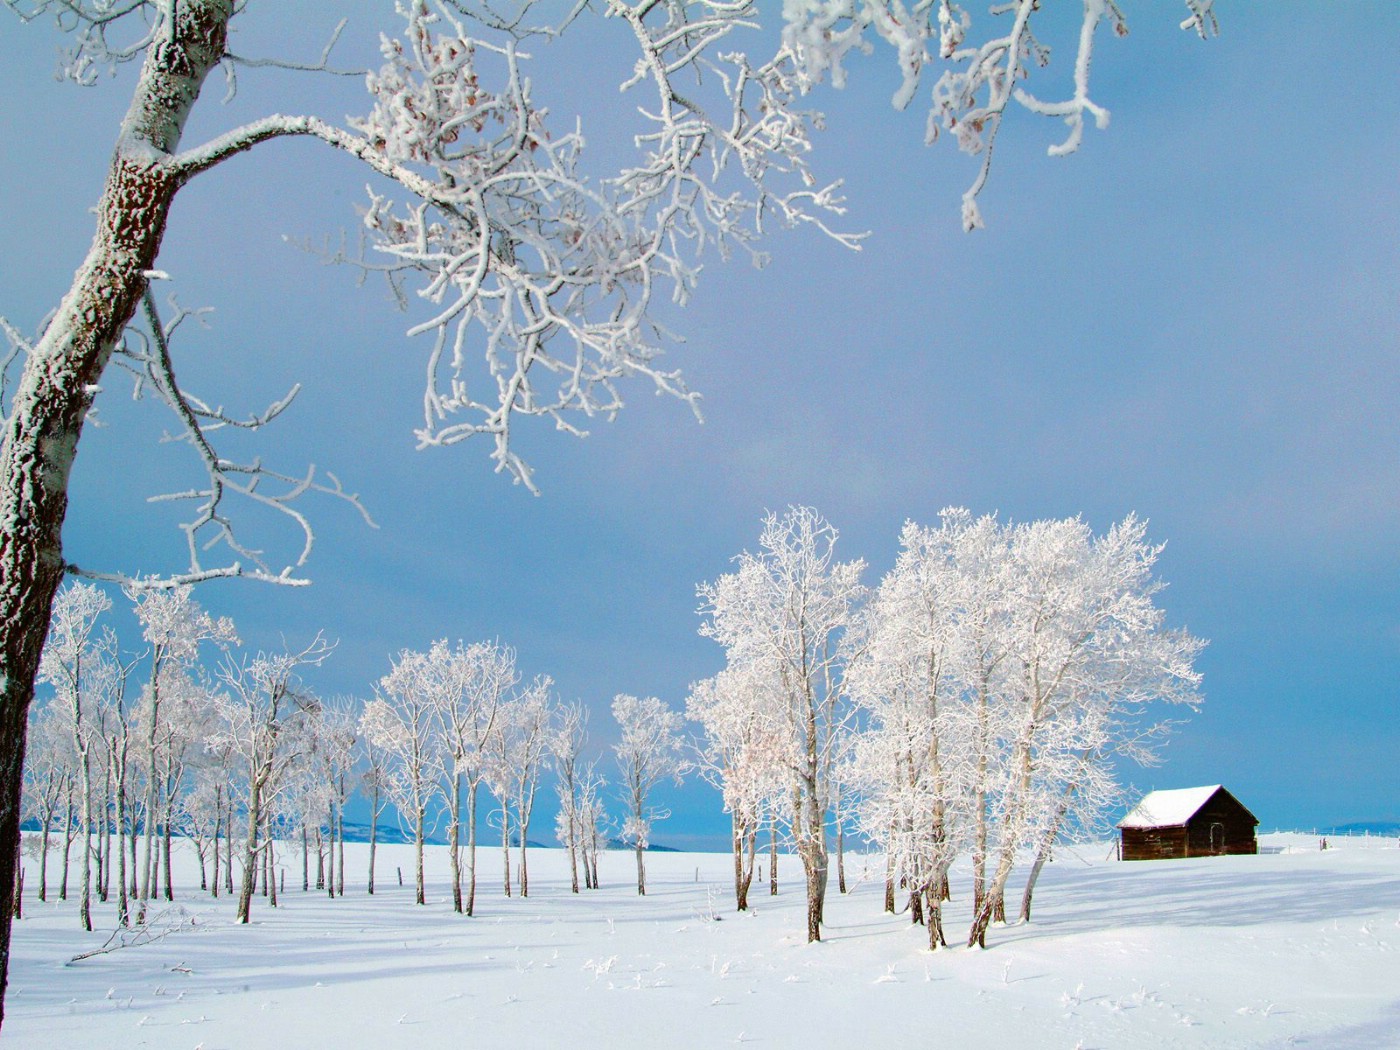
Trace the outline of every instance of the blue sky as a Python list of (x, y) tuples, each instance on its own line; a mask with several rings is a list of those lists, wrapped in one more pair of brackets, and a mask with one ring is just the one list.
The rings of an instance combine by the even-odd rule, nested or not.
[[(367, 695), (394, 652), (436, 639), (498, 637), (519, 649), (521, 663), (592, 706), (601, 743), (614, 693), (656, 694), (679, 706), (691, 682), (720, 668), (719, 647), (697, 636), (695, 585), (727, 571), (730, 557), (754, 543), (764, 509), (810, 503), (841, 529), (844, 556), (868, 559), (872, 584), (893, 561), (899, 525), (955, 503), (1017, 519), (1081, 514), (1099, 531), (1133, 511), (1151, 521), (1169, 621), (1211, 641), (1200, 663), (1205, 703), (1167, 748), (1165, 766), (1124, 774), (1143, 789), (1223, 782), (1270, 827), (1400, 818), (1400, 415), (1400, 82), (1393, 73), (1400, 9), (1390, 3), (1260, 5), (1219, 2), (1222, 36), (1207, 43), (1178, 30), (1175, 5), (1130, 5), (1130, 37), (1099, 42), (1094, 91), (1114, 120), (1067, 160), (1044, 157), (1059, 125), (1008, 119), (983, 209), (988, 229), (962, 234), (958, 203), (975, 163), (945, 142), (924, 148), (921, 113), (893, 113), (894, 65), (884, 52), (855, 64), (852, 88), (813, 100), (830, 117), (817, 166), (846, 179), (850, 227), (872, 231), (859, 254), (804, 232), (775, 235), (768, 269), (710, 261), (693, 305), (667, 319), (688, 340), (672, 356), (704, 398), (703, 426), (681, 404), (632, 386), (626, 412), (579, 442), (540, 426), (521, 438), (544, 495), (536, 498), (491, 472), (487, 445), (413, 451), (423, 353), (380, 289), (287, 245), (353, 229), (366, 178), (350, 161), (307, 143), (276, 143), (196, 181), (177, 201), (161, 261), (183, 303), (215, 307), (210, 328), (176, 347), (181, 378), (214, 399), (251, 410), (302, 381), (302, 399), (264, 446), (270, 460), (293, 472), (309, 461), (334, 471), (363, 496), (378, 531), (331, 502), (312, 506), (318, 537), (310, 588), (293, 591), (237, 582), (208, 585), (202, 599), (258, 647), (324, 630), (341, 645), (312, 683), (326, 692)], [(127, 72), (87, 90), (53, 82), (57, 34), (0, 15), (0, 313), (30, 330), (59, 299), (85, 249), (112, 139), (130, 94)], [(65, 539), (70, 558), (91, 568), (143, 571), (178, 568), (182, 541), (165, 512), (143, 501), (191, 468), (157, 438), (166, 422), (112, 381), (99, 406), (109, 426), (84, 434)], [(315, 112), (334, 119), (366, 109), (360, 82), (248, 70), (227, 107), (211, 84), (187, 141), (267, 111)], [(618, 128), (613, 69), (576, 61), (614, 54), (606, 25), (562, 46), (536, 48), (538, 92), (560, 116), (584, 100), (584, 130), (601, 141)], [(342, 9), (351, 16), (340, 60), (366, 66), (393, 5), (298, 3), (295, 19), (257, 10), (238, 47), (283, 55), (313, 54)], [(674, 817), (658, 841), (716, 841), (728, 825), (709, 789), (693, 785), (673, 795)], [(1053, 72), (1067, 79), (1070, 55), (1060, 47)]]

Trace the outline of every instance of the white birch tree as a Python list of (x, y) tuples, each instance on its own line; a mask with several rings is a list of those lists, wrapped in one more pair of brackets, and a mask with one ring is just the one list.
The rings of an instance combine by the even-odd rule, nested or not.
[[(433, 683), (429, 692), (444, 739), (447, 754), (443, 766), (445, 796), (448, 804), (449, 844), (454, 911), (470, 916), (475, 912), (478, 792), (485, 777), (488, 743), (498, 728), (497, 716), (519, 680), (514, 651), (495, 642), (480, 642), (449, 648), (444, 640), (432, 646), (428, 659), (433, 671)], [(467, 830), (467, 890), (464, 902), (462, 890), (460, 835), (464, 822)], [(461, 788), (466, 787), (465, 814)]]
[(103, 751), (105, 744), (93, 727), (97, 703), (95, 673), (98, 621), (111, 607), (111, 600), (94, 585), (77, 582), (61, 591), (54, 603), (53, 616), (40, 667), (40, 678), (54, 686), (66, 717), (75, 757), (75, 773), (79, 788), (82, 848), (79, 920), (85, 930), (91, 931), (92, 845), (94, 810), (94, 751)]
[(359, 723), (359, 732), (387, 758), (387, 786), (402, 821), (415, 839), (415, 900), (418, 905), (425, 905), (423, 850), (426, 835), (428, 810), (442, 783), (444, 748), (435, 706), (424, 684), (429, 674), (427, 654), (402, 650), (388, 674), (379, 681), (376, 698), (367, 703)]
[(270, 836), (259, 846), (259, 836), (273, 807), (273, 796), (287, 770), (296, 762), (308, 734), (298, 732), (299, 724), (315, 716), (318, 705), (316, 698), (302, 687), (299, 676), (304, 667), (317, 666), (329, 656), (332, 648), (318, 635), (305, 647), (297, 652), (263, 653), (237, 661), (226, 657), (217, 676), (224, 688), (212, 698), (219, 725), (207, 740), (207, 747), (237, 756), (244, 781), (246, 825), (243, 847), (243, 871), (237, 906), (237, 922), (248, 923), (256, 873), (271, 846)]
[(758, 833), (764, 821), (777, 813), (789, 782), (785, 772), (792, 763), (786, 749), (790, 741), (763, 712), (772, 711), (777, 703), (770, 693), (780, 687), (766, 667), (741, 664), (692, 685), (686, 708), (687, 717), (701, 726), (704, 738), (696, 747), (698, 772), (719, 790), (731, 821), (736, 910), (746, 911), (755, 868)]
[(688, 766), (683, 754), (682, 716), (656, 697), (638, 698), (625, 693), (614, 697), (612, 712), (620, 730), (620, 740), (613, 748), (620, 779), (619, 785), (626, 814), (622, 829), (622, 840), (631, 842), (636, 858), (638, 895), (646, 894), (645, 852), (649, 845), (653, 824), (670, 816), (669, 810), (653, 804), (652, 797), (654, 789), (669, 778), (679, 784)]
[(556, 838), (565, 849), (569, 858), (572, 893), (580, 893), (579, 875), (580, 857), (584, 841), (580, 794), (583, 756), (588, 740), (588, 710), (578, 701), (559, 707), (557, 724), (550, 743), (550, 749), (556, 774), (556, 792), (559, 802), (556, 818)]
[(839, 562), (835, 559), (836, 530), (812, 508), (796, 507), (779, 516), (771, 513), (764, 519), (758, 552), (739, 554), (737, 571), (700, 586), (702, 633), (724, 646), (729, 667), (757, 665), (778, 684), (776, 689), (753, 698), (772, 700), (759, 714), (784, 736), (793, 840), (803, 866), (807, 900), (806, 933), (809, 941), (819, 940), (829, 869), (827, 827), (831, 804), (832, 770), (854, 711), (843, 692), (842, 678), (847, 655), (841, 643), (862, 595), (863, 561)]

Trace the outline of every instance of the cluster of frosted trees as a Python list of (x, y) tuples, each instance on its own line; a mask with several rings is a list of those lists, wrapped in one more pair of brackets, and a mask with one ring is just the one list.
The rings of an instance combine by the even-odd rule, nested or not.
[(498, 643), (434, 644), (426, 652), (401, 652), (369, 702), (319, 697), (301, 682), (300, 671), (321, 663), (333, 649), (319, 636), (298, 652), (243, 654), (232, 624), (202, 611), (187, 588), (135, 592), (130, 596), (143, 631), (144, 651), (128, 654), (105, 619), (113, 601), (93, 584), (75, 583), (58, 595), (40, 675), (52, 693), (32, 711), (24, 784), (25, 816), (39, 827), (32, 839), (41, 901), (50, 897), (49, 854), (61, 851), (59, 896), (68, 899), (70, 870), (77, 872), (81, 923), (92, 930), (92, 901), (116, 898), (119, 925), (140, 925), (152, 898), (173, 899), (172, 838), (187, 838), (199, 858), (201, 889), (237, 897), (237, 917), (246, 923), (258, 888), (275, 906), (290, 854), (300, 851), (302, 888), (345, 894), (344, 812), (352, 793), (362, 791), (370, 809), (368, 892), (373, 893), (377, 828), (390, 805), (416, 845), (416, 901), (425, 903), (423, 848), (429, 832), (447, 823), (454, 908), (472, 915), (477, 888), (477, 811), (483, 786), (496, 806), (488, 816), (501, 835), (505, 894), (529, 895), (528, 844), (534, 805), (545, 771), (553, 769), (558, 797), (557, 837), (570, 856), (573, 892), (598, 886), (597, 855), (615, 831), (636, 847), (639, 892), (645, 893), (644, 852), (653, 822), (667, 815), (652, 804), (653, 788), (682, 771), (680, 717), (657, 699), (618, 695), (613, 706), (621, 739), (614, 747), (617, 801), (626, 813), (616, 830), (606, 814), (603, 777), (588, 752), (587, 711), (556, 700), (547, 677), (524, 681), (512, 650)]
[(725, 647), (726, 669), (693, 688), (688, 712), (705, 730), (703, 766), (721, 789), (732, 820), (737, 902), (745, 908), (759, 831), (767, 823), (784, 825), (805, 872), (808, 939), (819, 939), (834, 835), (839, 859), (847, 825), (882, 847), (887, 858), (886, 907), (892, 912), (902, 890), (915, 921), (926, 923), (930, 948), (946, 945), (941, 916), (954, 860), (971, 857), (973, 918), (967, 943), (984, 945), (989, 924), (1004, 919), (1004, 894), (1017, 857), (1030, 850), (1034, 859), (1020, 914), (1028, 919), (1035, 878), (1060, 832), (1091, 823), (1114, 793), (1114, 760), (1122, 755), (1147, 762), (1164, 725), (1147, 718), (1148, 703), (1195, 704), (1199, 679), (1192, 664), (1203, 643), (1183, 631), (1164, 629), (1152, 568), (1161, 548), (1145, 542), (1145, 523), (1131, 517), (1097, 538), (1079, 518), (1016, 524), (945, 510), (937, 527), (906, 524), (896, 565), (872, 592), (861, 584), (864, 563), (835, 560), (836, 529), (808, 507), (765, 519), (757, 553), (741, 554), (735, 571), (701, 587), (703, 632)]

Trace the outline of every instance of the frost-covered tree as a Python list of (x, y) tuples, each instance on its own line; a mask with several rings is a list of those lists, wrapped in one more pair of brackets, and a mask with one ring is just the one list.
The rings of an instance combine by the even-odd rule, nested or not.
[[(943, 70), (932, 91), (930, 128), (944, 127), (983, 161), (963, 206), (965, 226), (973, 226), (1003, 113), (1013, 104), (1069, 124), (1060, 153), (1077, 147), (1086, 116), (1102, 127), (1108, 115), (1089, 95), (1088, 75), (1095, 30), (1102, 21), (1124, 32), (1118, 7), (1107, 0), (1086, 2), (1071, 95), (1057, 102), (1032, 92), (1032, 76), (1048, 56), (1034, 36), (1039, 0), (1013, 0), (980, 44), (968, 13), (953, 3), (906, 5), (889, 0), (834, 5), (808, 0), (784, 5), (786, 31), (777, 52), (751, 60), (738, 38), (761, 19), (755, 2), (610, 0), (596, 9), (630, 28), (638, 53), (622, 63), (624, 86), (640, 95), (639, 157), (618, 174), (590, 180), (579, 130), (551, 131), (531, 92), (517, 43), (545, 5), (523, 0), (510, 18), (466, 0), (411, 0), (404, 40), (386, 41), (384, 66), (368, 79), (371, 113), (342, 127), (310, 115), (272, 115), (187, 147), (185, 128), (214, 69), (252, 73), (264, 65), (230, 49), (230, 28), (246, 9), (237, 0), (4, 0), (24, 20), (49, 15), (73, 37), (61, 74), (90, 85), (102, 69), (133, 61), (141, 65), (98, 206), (94, 240), (56, 312), (35, 340), (4, 324), (13, 352), (25, 356), (0, 448), (0, 755), (0, 992), (4, 983), (26, 719), (53, 597), (66, 570), (61, 538), (69, 478), (84, 420), (114, 355), (119, 355), (173, 409), (208, 473), (209, 483), (186, 494), (197, 508), (188, 524), (189, 580), (240, 574), (289, 581), (306, 558), (278, 571), (236, 537), (226, 503), (240, 496), (304, 520), (290, 501), (311, 489), (343, 494), (335, 478), (293, 477), (221, 457), (210, 440), (210, 431), (229, 422), (266, 423), (287, 406), (283, 401), (249, 421), (237, 420), (181, 388), (173, 372), (164, 322), (149, 291), (173, 203), (184, 186), (235, 156), (288, 136), (316, 140), (353, 159), (409, 201), (395, 206), (384, 189), (372, 191), (364, 228), (381, 265), (415, 287), (435, 312), (416, 327), (433, 342), (421, 444), (443, 444), (477, 433), (491, 436), (498, 466), (528, 483), (528, 470), (510, 443), (513, 422), (540, 414), (571, 431), (577, 414), (610, 414), (621, 405), (616, 381), (634, 375), (688, 399), (682, 380), (660, 366), (650, 296), (665, 287), (684, 300), (696, 280), (698, 251), (753, 252), (766, 223), (826, 225), (841, 206), (833, 185), (816, 180), (807, 161), (819, 115), (800, 108), (803, 93), (823, 78), (844, 81), (843, 57), (871, 33), (892, 44), (903, 78), (895, 103), (910, 103), (928, 64)], [(465, 379), (471, 345), (484, 347), (489, 396)], [(1209, 0), (1188, 0), (1188, 24), (1203, 34), (1213, 27)], [(200, 561), (209, 538), (232, 553), (222, 566)], [(126, 338), (138, 310), (144, 314), (145, 337)], [(560, 30), (588, 10), (570, 7)]]
[(580, 795), (583, 754), (587, 745), (588, 711), (579, 701), (559, 707), (556, 727), (550, 742), (550, 750), (556, 774), (556, 792), (559, 802), (556, 818), (556, 838), (568, 853), (571, 878), (571, 893), (579, 893), (579, 860), (584, 841)]
[(682, 716), (656, 697), (639, 698), (620, 693), (613, 701), (612, 712), (620, 731), (620, 739), (613, 749), (619, 773), (622, 798), (626, 813), (622, 830), (623, 839), (632, 843), (636, 857), (638, 895), (646, 894), (645, 854), (654, 822), (669, 817), (669, 811), (654, 804), (651, 798), (655, 788), (668, 779), (680, 782), (687, 765), (683, 753)]
[[(449, 648), (444, 640), (433, 645), (428, 660), (432, 675), (429, 693), (445, 744), (446, 756), (443, 766), (445, 796), (448, 804), (449, 844), (454, 911), (473, 915), (476, 894), (477, 812), (479, 791), (486, 774), (488, 744), (498, 727), (498, 714), (520, 680), (513, 650), (494, 642), (480, 642)], [(468, 887), (464, 903), (462, 891), (460, 837), (464, 821), (467, 829)], [(461, 788), (466, 787), (465, 816)]]
[(65, 714), (75, 756), (75, 772), (79, 789), (82, 842), (82, 881), (79, 918), (84, 929), (91, 931), (92, 845), (94, 810), (94, 758), (105, 746), (92, 727), (97, 705), (96, 675), (98, 619), (111, 608), (111, 600), (94, 585), (78, 582), (64, 589), (54, 602), (53, 615), (40, 667), (41, 679), (53, 685)]
[(861, 618), (862, 647), (846, 678), (852, 695), (867, 712), (869, 722), (857, 750), (864, 832), (887, 849), (891, 878), (910, 887), (912, 911), (927, 923), (930, 948), (946, 944), (940, 916), (948, 869), (961, 852), (972, 852), (974, 917), (968, 944), (984, 944), (989, 923), (1004, 918), (1004, 890), (1018, 856), (1029, 849), (1037, 856), (1022, 909), (1027, 914), (1035, 877), (1055, 837), (1074, 819), (1087, 824), (1113, 791), (1112, 755), (1147, 758), (1156, 727), (1144, 718), (1149, 702), (1194, 703), (1198, 678), (1191, 664), (1202, 643), (1181, 631), (1167, 630), (1153, 599), (1160, 587), (1150, 574), (1160, 549), (1146, 543), (1143, 523), (1131, 517), (1097, 538), (1078, 518), (1013, 525), (950, 508), (937, 528), (906, 524), (898, 558)]
[[(162, 767), (170, 767), (170, 748), (186, 742), (166, 724), (167, 716), (164, 694), (168, 685), (188, 700), (192, 692), (187, 675), (205, 641), (224, 646), (238, 643), (232, 620), (210, 616), (194, 599), (189, 585), (163, 590), (128, 589), (145, 640), (150, 648), (150, 669), (148, 685), (143, 698), (146, 787), (143, 809), (145, 832), (139, 896), (145, 901), (155, 894), (152, 868)], [(178, 713), (188, 723), (190, 715), (187, 707)]]
[(781, 687), (767, 665), (741, 664), (692, 685), (686, 708), (687, 717), (701, 726), (704, 738), (696, 748), (699, 774), (721, 791), (725, 809), (731, 817), (736, 907), (740, 912), (748, 909), (748, 895), (754, 874), (758, 833), (764, 822), (778, 813), (788, 782), (786, 771), (791, 764), (786, 749), (791, 739), (762, 713), (773, 709), (776, 702), (771, 693)]
[(856, 775), (862, 791), (860, 818), (865, 835), (884, 847), (888, 863), (886, 908), (893, 909), (896, 883), (909, 889), (911, 916), (926, 923), (931, 950), (946, 944), (940, 915), (949, 869), (956, 857), (986, 830), (979, 811), (980, 776), (990, 769), (978, 726), (987, 691), (987, 623), (996, 593), (988, 566), (1001, 566), (1001, 559), (987, 556), (1000, 534), (991, 518), (975, 523), (962, 512), (947, 512), (937, 530), (906, 523), (894, 568), (885, 577), (861, 616), (862, 650), (846, 676), (851, 695), (867, 712), (867, 724), (856, 749)]
[(603, 790), (607, 785), (607, 781), (596, 769), (595, 764), (590, 762), (582, 770), (578, 778), (578, 815), (581, 839), (581, 858), (585, 874), (585, 888), (599, 889), (598, 855), (606, 848), (609, 824)]
[(388, 674), (379, 681), (376, 698), (367, 703), (359, 721), (359, 733), (386, 757), (388, 792), (415, 842), (415, 891), (417, 904), (425, 904), (423, 855), (428, 810), (442, 783), (444, 748), (435, 705), (425, 684), (431, 677), (428, 654), (402, 650)]
[(50, 840), (73, 770), (71, 735), (60, 702), (56, 699), (32, 709), (32, 722), (24, 770), (24, 807), (40, 824), (40, 866), (39, 901), (48, 900), (48, 857), (50, 850)]
[(555, 703), (551, 692), (553, 683), (547, 676), (537, 676), (529, 684), (517, 689), (498, 710), (495, 729), (488, 738), (484, 757), (486, 779), (500, 806), (499, 811), (503, 861), (503, 888), (506, 896), (513, 894), (510, 850), (513, 811), (515, 817), (514, 828), (519, 844), (518, 886), (522, 896), (528, 896), (528, 832), (540, 779), (551, 752)]
[(369, 805), (369, 823), (367, 893), (372, 896), (375, 891), (375, 868), (379, 819), (387, 805), (390, 787), (388, 757), (361, 729), (357, 734), (357, 744), (363, 769), (360, 775), (360, 785)]
[(1007, 765), (996, 800), (999, 843), (987, 891), (974, 916), (968, 944), (985, 944), (986, 928), (1002, 907), (1003, 894), (1019, 850), (1037, 845), (1056, 829), (1072, 789), (1086, 790), (1092, 785), (1090, 760), (1110, 755), (1115, 723), (1133, 718), (1148, 700), (1194, 704), (1199, 677), (1192, 664), (1203, 643), (1182, 631), (1163, 631), (1164, 615), (1153, 600), (1162, 585), (1151, 572), (1162, 548), (1145, 542), (1145, 523), (1131, 516), (1098, 538), (1079, 518), (1017, 525), (1012, 533), (1007, 588), (1007, 658), (997, 722)]
[(244, 782), (246, 825), (243, 847), (243, 869), (236, 914), (240, 923), (248, 923), (255, 879), (261, 862), (265, 862), (272, 842), (269, 835), (260, 848), (259, 837), (273, 807), (273, 795), (286, 771), (297, 761), (309, 735), (300, 731), (302, 723), (315, 716), (319, 701), (302, 686), (299, 676), (304, 667), (317, 666), (328, 657), (332, 648), (319, 635), (303, 649), (295, 652), (263, 653), (236, 661), (226, 657), (217, 675), (223, 688), (212, 697), (217, 726), (207, 739), (209, 748), (224, 749), (237, 758)]
[(862, 593), (863, 561), (838, 562), (835, 557), (836, 530), (812, 508), (799, 507), (764, 518), (758, 552), (740, 554), (736, 571), (700, 588), (702, 633), (725, 647), (728, 667), (756, 666), (776, 687), (753, 695), (759, 717), (782, 736), (782, 753), (786, 758), (792, 837), (803, 866), (807, 899), (807, 934), (809, 941), (819, 940), (829, 869), (827, 826), (831, 810), (833, 768), (849, 738), (846, 732), (854, 711), (844, 695), (842, 680), (847, 654), (842, 642)]

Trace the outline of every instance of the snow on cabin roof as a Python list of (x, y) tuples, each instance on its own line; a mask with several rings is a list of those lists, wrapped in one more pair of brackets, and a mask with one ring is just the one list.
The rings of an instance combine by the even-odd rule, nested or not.
[(1222, 786), (1218, 785), (1168, 790), (1153, 791), (1142, 799), (1117, 826), (1121, 828), (1148, 828), (1184, 826)]

